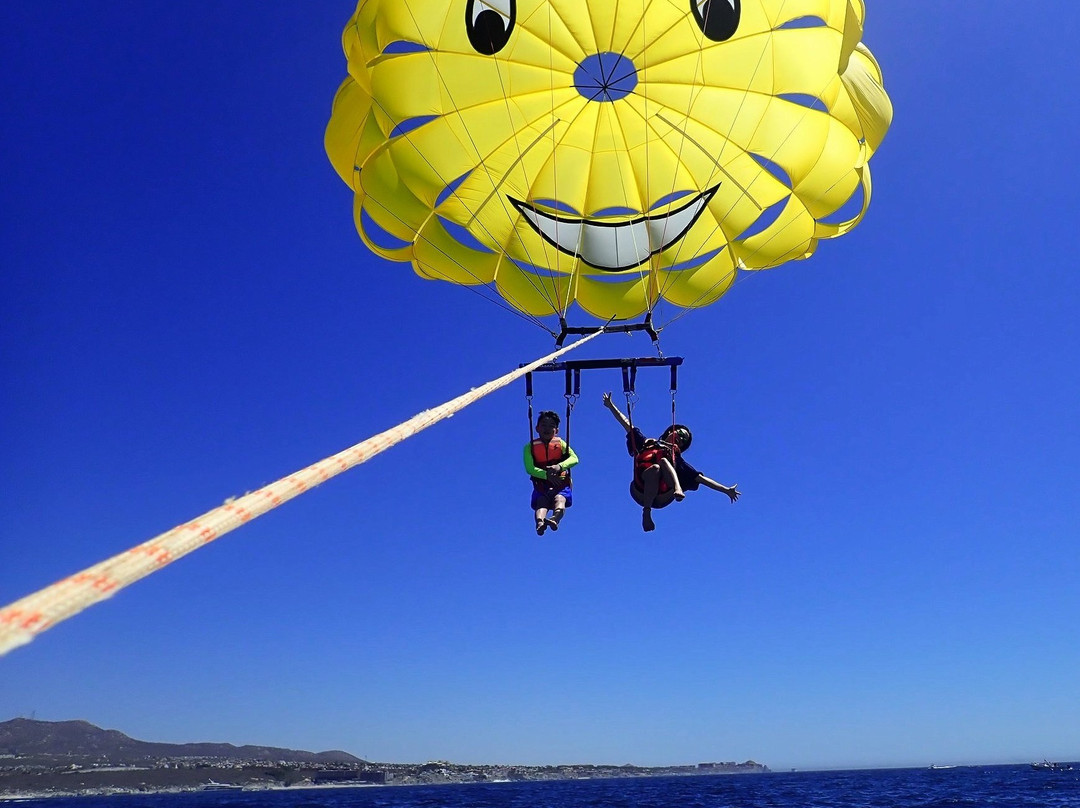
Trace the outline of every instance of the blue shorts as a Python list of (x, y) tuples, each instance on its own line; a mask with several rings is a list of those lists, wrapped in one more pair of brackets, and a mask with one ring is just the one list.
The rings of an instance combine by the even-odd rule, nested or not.
[(558, 490), (534, 487), (532, 494), (530, 507), (533, 511), (543, 508), (550, 509), (554, 508), (554, 500), (557, 495), (562, 495), (565, 499), (565, 505), (568, 509), (572, 504), (572, 489), (570, 485)]

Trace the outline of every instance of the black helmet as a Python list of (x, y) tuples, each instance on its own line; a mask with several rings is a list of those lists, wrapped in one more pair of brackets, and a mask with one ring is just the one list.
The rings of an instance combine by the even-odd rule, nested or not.
[(688, 450), (692, 442), (692, 434), (690, 430), (687, 426), (680, 424), (674, 424), (667, 428), (661, 437), (661, 439), (667, 442), (673, 442), (678, 446), (680, 451), (684, 452)]

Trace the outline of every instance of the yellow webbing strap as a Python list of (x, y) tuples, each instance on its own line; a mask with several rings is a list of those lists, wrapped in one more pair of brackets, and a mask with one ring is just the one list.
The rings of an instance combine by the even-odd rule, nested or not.
[(109, 597), (125, 587), (338, 474), (364, 462), (387, 449), (461, 410), (485, 396), (598, 336), (598, 332), (436, 407), (422, 412), (404, 422), (289, 476), (219, 507), (131, 549), (25, 597), (0, 610), (0, 657), (14, 648), (28, 643), (43, 631)]

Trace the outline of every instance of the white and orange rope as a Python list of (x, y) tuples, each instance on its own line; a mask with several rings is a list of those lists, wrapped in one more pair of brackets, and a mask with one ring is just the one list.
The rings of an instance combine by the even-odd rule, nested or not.
[(0, 609), (0, 656), (17, 647), (28, 643), (45, 630), (105, 599), (127, 586), (340, 473), (365, 462), (376, 455), (461, 410), (485, 396), (598, 336), (597, 332), (441, 405), (418, 414), (409, 420), (258, 490), (227, 503), (129, 550), (62, 580)]

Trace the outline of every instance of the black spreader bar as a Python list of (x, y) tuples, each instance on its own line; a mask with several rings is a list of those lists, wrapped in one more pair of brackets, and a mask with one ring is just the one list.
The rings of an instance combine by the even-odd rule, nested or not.
[(655, 343), (659, 341), (659, 331), (653, 325), (651, 312), (646, 315), (642, 323), (615, 325), (608, 324), (603, 326), (568, 326), (565, 318), (560, 317), (560, 332), (556, 337), (556, 347), (561, 348), (568, 335), (588, 335), (602, 331), (606, 333), (628, 333), (638, 331), (645, 331)]
[(533, 395), (532, 374), (539, 372), (565, 372), (567, 384), (567, 395), (571, 395), (571, 373), (573, 377), (573, 390), (575, 394), (580, 393), (580, 370), (617, 368), (622, 370), (624, 392), (635, 392), (636, 370), (643, 367), (669, 367), (671, 371), (670, 389), (674, 392), (677, 388), (677, 369), (683, 362), (683, 357), (674, 357), (654, 357), (572, 360), (548, 363), (538, 367), (525, 376), (527, 396)]

